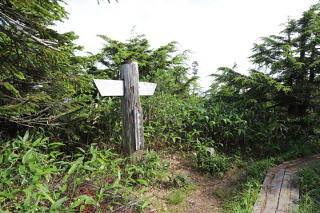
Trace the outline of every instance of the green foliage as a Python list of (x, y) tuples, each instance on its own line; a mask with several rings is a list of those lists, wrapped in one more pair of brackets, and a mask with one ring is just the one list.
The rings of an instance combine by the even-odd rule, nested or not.
[(172, 174), (171, 172), (170, 180), (175, 188), (185, 188), (189, 186), (190, 186), (189, 181), (189, 177), (181, 173), (175, 174), (177, 173), (173, 170)]
[[(236, 68), (219, 67), (220, 74), (214, 74), (215, 80), (205, 97), (199, 96), (198, 73), (198, 62), (188, 62), (189, 51), (179, 51), (174, 41), (153, 50), (145, 36), (139, 35), (123, 42), (100, 36), (106, 43), (100, 54), (87, 57), (76, 56), (74, 51), (82, 49), (72, 42), (78, 37), (72, 32), (60, 34), (48, 27), (66, 18), (67, 14), (63, 6), (63, 1), (31, 1), (6, 0), (0, 3), (0, 70), (0, 120), (0, 208), (9, 211), (31, 212), (54, 211), (80, 212), (89, 206), (100, 211), (104, 203), (108, 203), (108, 210), (114, 210), (130, 204), (133, 199), (139, 205), (132, 207), (139, 212), (148, 204), (134, 196), (134, 192), (141, 195), (147, 187), (159, 184), (181, 188), (188, 188), (188, 177), (169, 171), (168, 162), (163, 162), (156, 151), (145, 151), (142, 161), (134, 164), (119, 155), (122, 129), (119, 97), (105, 98), (100, 97), (92, 82), (92, 78), (119, 79), (119, 71), (121, 63), (131, 60), (139, 62), (140, 80), (157, 83), (156, 94), (151, 97), (141, 97), (142, 107), (144, 111), (144, 131), (147, 150), (160, 149), (195, 151), (198, 165), (202, 171), (219, 176), (232, 167), (230, 155), (236, 155), (246, 159), (264, 159), (245, 166), (246, 178), (238, 190), (238, 195), (226, 208), (232, 212), (250, 212), (267, 168), (285, 160), (308, 155), (320, 151), (319, 109), (319, 31), (320, 27), (319, 5), (314, 5), (297, 20), (290, 20), (279, 35), (262, 38), (261, 44), (254, 44), (252, 61), (258, 67), (247, 75), (237, 73)], [(308, 208), (316, 208), (318, 198), (308, 184), (315, 188), (318, 169), (303, 172), (301, 186), (306, 193), (301, 203)], [(184, 202), (186, 190), (179, 189), (168, 197), (168, 202), (174, 204)], [(207, 147), (214, 147), (216, 153), (212, 155), (208, 153)], [(15, 136), (22, 132), (26, 132), (23, 137)]]
[(128, 174), (130, 179), (134, 179), (137, 180), (136, 184), (140, 184), (145, 186), (149, 186), (149, 184), (161, 184), (161, 183), (169, 180), (169, 164), (170, 163), (161, 161), (160, 157), (159, 153), (158, 155), (155, 151), (146, 151), (142, 161), (136, 164), (127, 164), (126, 167), (126, 171)]
[(267, 37), (263, 38), (261, 44), (255, 44), (254, 49), (253, 47), (254, 54), (251, 58), (258, 66), (266, 68), (270, 75), (278, 82), (291, 89), (286, 93), (279, 92), (273, 95), (272, 99), (278, 104), (286, 109), (288, 113), (297, 116), (305, 115), (310, 110), (317, 110), (317, 105), (318, 99), (316, 94), (318, 94), (319, 61), (318, 59), (319, 51), (316, 47), (319, 43), (318, 35), (320, 22), (319, 15), (319, 5), (317, 4), (310, 7), (310, 9), (304, 12), (301, 18), (297, 20), (289, 20), (286, 26), (280, 35)]
[(231, 168), (233, 166), (232, 165), (229, 158), (224, 156), (223, 154), (214, 153), (210, 153), (207, 147), (203, 146), (200, 146), (199, 151), (196, 152), (198, 168), (203, 171), (209, 173), (214, 176), (223, 176), (224, 172)]
[(139, 164), (130, 164), (127, 160), (122, 158), (108, 150), (100, 150), (94, 145), (88, 146), (85, 150), (79, 147), (77, 152), (70, 156), (66, 155), (62, 150), (64, 144), (56, 142), (50, 142), (49, 137), (44, 137), (42, 133), (31, 137), (27, 131), (24, 136), (5, 142), (1, 143), (0, 160), (0, 173), (1, 177), (0, 182), (0, 208), (4, 210), (28, 212), (51, 211), (55, 212), (61, 210), (72, 212), (76, 211), (89, 205), (99, 209), (103, 203), (108, 203), (108, 208), (118, 208), (122, 206), (130, 205), (132, 199), (137, 199), (137, 205), (132, 208), (142, 209), (146, 206), (144, 201), (133, 196), (133, 189), (139, 191), (140, 186), (148, 186), (171, 180), (167, 165), (161, 162), (159, 155), (154, 152), (146, 152), (143, 159)]
[[(218, 121), (212, 121), (217, 127), (218, 131), (214, 131), (222, 138), (218, 139), (224, 147), (225, 151), (237, 150), (244, 154), (252, 155), (252, 151), (258, 156), (265, 157), (279, 154), (286, 150), (288, 139), (287, 139), (291, 132), (289, 128), (290, 124), (284, 114), (271, 108), (272, 103), (267, 101), (273, 92), (278, 91), (272, 79), (264, 74), (259, 74), (252, 72), (250, 76), (244, 76), (224, 67), (223, 74), (219, 75), (216, 80), (222, 84), (219, 91), (212, 95), (208, 101), (208, 105), (213, 109), (212, 113), (208, 116), (209, 120), (221, 117)], [(225, 124), (219, 122), (219, 120), (224, 122)], [(213, 103), (216, 103), (215, 109)], [(221, 128), (222, 125), (227, 127)], [(223, 130), (220, 133), (219, 129)]]
[(72, 43), (78, 37), (71, 32), (60, 34), (50, 28), (51, 25), (66, 18), (67, 14), (63, 6), (63, 1), (49, 1), (41, 2), (33, 0), (25, 1), (8, 0), (0, 3), (0, 44), (1, 48), (0, 55), (0, 68), (2, 71), (0, 74), (0, 122), (1, 130), (8, 133), (4, 135), (0, 135), (2, 137), (9, 135), (15, 137), (18, 130), (25, 131), (24, 127), (55, 126), (70, 122), (71, 115), (78, 111), (82, 104), (80, 90), (84, 93), (88, 91), (88, 87), (83, 85), (88, 84), (88, 80), (83, 74), (83, 67), (86, 66), (86, 59), (74, 55), (74, 51), (82, 49)]
[(249, 213), (253, 211), (253, 207), (255, 202), (258, 197), (260, 189), (266, 173), (269, 168), (275, 164), (276, 159), (267, 159), (259, 161), (250, 163), (249, 165), (244, 164), (245, 169), (245, 173), (242, 181), (236, 186), (234, 194), (235, 196), (225, 202), (224, 207), (225, 205), (225, 212), (233, 212), (235, 213), (240, 212), (244, 212)]
[(32, 212), (40, 210), (39, 203), (54, 204), (56, 199), (60, 197), (60, 193), (56, 191), (53, 192), (49, 192), (48, 187), (54, 176), (63, 169), (58, 161), (53, 160), (62, 153), (51, 148), (61, 146), (61, 143), (49, 143), (47, 137), (40, 136), (33, 138), (27, 131), (24, 137), (19, 137), (13, 140), (1, 144), (1, 165), (0, 170), (1, 178), (0, 187), (1, 185), (0, 205), (2, 209), (6, 209), (13, 211), (14, 209), (22, 211), (23, 209)]
[(182, 203), (186, 198), (186, 192), (182, 190), (179, 190), (175, 191), (168, 195), (167, 200), (170, 205), (176, 205)]
[(149, 97), (143, 100), (142, 105), (144, 112), (145, 122), (144, 120), (145, 136), (146, 140), (149, 146), (157, 148), (164, 148), (164, 147), (177, 149), (193, 149), (197, 143), (198, 145), (200, 130), (194, 127), (197, 117), (198, 110), (202, 110), (201, 105), (202, 107), (201, 101), (196, 97), (192, 96), (187, 99), (181, 98), (175, 95), (165, 94), (167, 95), (160, 95), (153, 97)]
[(107, 144), (108, 147), (120, 152), (121, 132), (121, 113), (120, 98), (111, 97), (103, 98), (99, 97), (95, 98), (91, 96), (84, 96), (81, 102), (84, 102), (82, 107), (76, 114), (72, 115), (71, 119), (77, 122), (77, 125), (73, 122), (67, 125), (67, 129), (66, 134), (74, 140), (80, 141), (83, 143), (87, 144), (92, 142), (99, 143), (103, 142)]
[(230, 201), (225, 204), (226, 210), (225, 212), (232, 212), (236, 213), (240, 212), (247, 213), (251, 213), (253, 210), (253, 206), (255, 202), (258, 197), (260, 189), (260, 183), (254, 180), (251, 181), (240, 186), (239, 192), (237, 192), (237, 194), (236, 198)]
[(246, 167), (246, 174), (248, 179), (255, 179), (261, 182), (264, 180), (265, 175), (267, 171), (270, 167), (275, 165), (274, 163), (274, 159), (263, 159), (265, 160), (258, 161)]
[(299, 213), (313, 212), (317, 212), (320, 208), (320, 189), (319, 185), (320, 177), (320, 167), (319, 165), (311, 168), (306, 168), (299, 171), (299, 191), (301, 195), (300, 194), (299, 209)]
[(247, 122), (243, 115), (245, 113), (240, 113), (234, 105), (227, 104), (223, 102), (219, 102), (213, 99), (205, 100), (205, 102), (202, 109), (198, 111), (196, 117), (198, 120), (197, 122), (193, 122), (193, 126), (196, 126), (196, 129), (202, 130), (201, 133), (202, 138), (200, 140), (202, 145), (211, 146), (216, 146), (222, 150), (231, 152), (233, 148), (238, 147), (244, 144), (240, 144), (245, 136), (247, 135), (248, 127)]
[[(259, 70), (251, 70), (248, 76), (235, 72), (236, 66), (232, 68), (220, 67), (221, 74), (214, 74), (215, 82), (211, 87), (208, 105), (213, 107), (217, 103), (226, 105), (227, 116), (237, 115), (238, 119), (231, 119), (228, 125), (231, 130), (223, 130), (225, 134), (214, 131), (223, 139), (218, 139), (227, 151), (240, 149), (241, 153), (251, 156), (254, 152), (256, 156), (265, 157), (275, 156), (287, 151), (289, 147), (304, 144), (308, 146), (316, 141), (313, 138), (318, 134), (314, 132), (319, 123), (319, 119), (314, 116), (318, 113), (318, 77), (317, 64), (319, 52), (315, 47), (318, 43), (319, 9), (319, 5), (314, 5), (297, 20), (290, 20), (280, 34), (263, 38), (261, 44), (255, 44), (251, 59), (257, 66)], [(215, 115), (209, 115), (209, 120), (214, 119)], [(233, 128), (234, 122), (238, 124)], [(217, 136), (213, 136), (216, 141)]]

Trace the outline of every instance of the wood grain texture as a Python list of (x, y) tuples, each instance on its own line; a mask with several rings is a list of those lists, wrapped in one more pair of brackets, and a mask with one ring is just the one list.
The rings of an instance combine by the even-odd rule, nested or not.
[(291, 194), (292, 179), (295, 173), (287, 170), (285, 166), (283, 167), (277, 167), (269, 169), (263, 184), (260, 192), (259, 197), (255, 203), (253, 213), (288, 213), (292, 210), (290, 204), (292, 203)]
[[(275, 212), (277, 209), (278, 202), (281, 188), (284, 174), (285, 170), (284, 169), (280, 169), (280, 170), (276, 172), (272, 181), (270, 185), (269, 184), (270, 189), (268, 192), (266, 199), (265, 210), (264, 212)], [(269, 211), (266, 211), (267, 210)]]
[(139, 89), (139, 80), (138, 67), (137, 63), (133, 62), (132, 63), (128, 63), (121, 65), (121, 69), (120, 76), (124, 83), (124, 95), (122, 98), (122, 109), (123, 131), (122, 138), (123, 148), (126, 153), (131, 155), (137, 151), (144, 148), (143, 123), (143, 114), (142, 109), (140, 104)]
[(256, 201), (253, 212), (256, 213), (261, 213), (264, 208), (265, 208), (267, 200), (267, 196), (270, 190), (270, 188), (272, 181), (274, 178), (276, 172), (278, 171), (273, 168), (270, 168), (267, 173), (260, 191), (259, 196)]
[(291, 189), (291, 183), (292, 175), (288, 174), (285, 174), (283, 180), (280, 195), (279, 197), (278, 208), (277, 210), (279, 211), (288, 212), (289, 210), (289, 205), (291, 196), (291, 192), (290, 187)]
[(290, 191), (290, 198), (291, 202), (288, 204), (291, 211), (292, 212), (297, 212), (298, 210), (299, 194), (299, 189), (297, 185), (298, 185), (298, 176), (296, 172), (295, 174), (291, 180)]

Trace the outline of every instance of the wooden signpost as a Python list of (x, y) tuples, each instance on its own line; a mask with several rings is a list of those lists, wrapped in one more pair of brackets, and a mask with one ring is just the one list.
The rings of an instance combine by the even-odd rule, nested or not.
[(120, 76), (121, 80), (110, 80), (94, 79), (94, 83), (98, 89), (101, 96), (122, 96), (122, 119), (123, 123), (122, 136), (122, 143), (124, 151), (128, 154), (133, 156), (133, 158), (140, 158), (142, 150), (144, 147), (143, 117), (142, 109), (140, 103), (140, 95), (149, 96), (153, 95), (157, 84), (152, 83), (140, 82), (139, 83), (138, 64), (135, 62), (130, 62), (125, 63), (121, 65), (121, 69)]

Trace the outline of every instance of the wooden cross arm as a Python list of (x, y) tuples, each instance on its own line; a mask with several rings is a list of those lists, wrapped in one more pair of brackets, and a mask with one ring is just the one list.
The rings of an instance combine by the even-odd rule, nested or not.
[[(101, 95), (102, 96), (124, 96), (124, 84), (123, 80), (109, 80), (99, 79), (95, 79), (93, 80)], [(156, 84), (154, 83), (143, 82), (139, 82), (139, 95), (142, 96), (151, 96), (153, 95), (156, 88)]]

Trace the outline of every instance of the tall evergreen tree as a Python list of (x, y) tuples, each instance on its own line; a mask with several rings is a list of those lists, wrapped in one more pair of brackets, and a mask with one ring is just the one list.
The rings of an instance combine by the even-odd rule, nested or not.
[(306, 115), (309, 112), (319, 111), (320, 61), (320, 51), (319, 47), (320, 43), (320, 8), (318, 4), (312, 6), (308, 11), (304, 12), (302, 17), (297, 20), (289, 20), (284, 29), (280, 34), (262, 38), (262, 42), (254, 45), (253, 51), (254, 53), (251, 57), (252, 61), (259, 69), (252, 69), (249, 76), (243, 75), (235, 71), (235, 67), (231, 68), (223, 67), (219, 68), (222, 74), (214, 74), (217, 83), (221, 85), (219, 90), (215, 89), (219, 96), (226, 101), (240, 102), (238, 106), (244, 105), (248, 107), (250, 105), (259, 104), (270, 109), (286, 110), (289, 115), (300, 116)]
[[(245, 75), (236, 71), (236, 67), (231, 68), (225, 67), (218, 68), (222, 74), (214, 74), (215, 82), (211, 85), (209, 104), (219, 102), (226, 103), (234, 107), (242, 119), (246, 121), (247, 129), (247, 133), (239, 142), (243, 148), (245, 146), (261, 151), (265, 154), (287, 151), (290, 144), (294, 146), (298, 144), (320, 146), (317, 144), (320, 106), (320, 48), (320, 7), (318, 4), (310, 7), (310, 9), (303, 13), (302, 17), (296, 20), (290, 19), (282, 31), (277, 35), (273, 35), (262, 38), (261, 43), (255, 44), (253, 50), (252, 61), (258, 68), (250, 70), (249, 75)], [(268, 153), (264, 153), (268, 149)]]
[(308, 11), (304, 12), (302, 17), (297, 20), (290, 20), (283, 31), (278, 35), (273, 35), (262, 39), (263, 43), (255, 44), (253, 49), (254, 54), (251, 58), (255, 64), (262, 68), (279, 83), (290, 88), (290, 92), (280, 92), (275, 95), (274, 98), (278, 105), (286, 108), (289, 114), (296, 115), (305, 115), (308, 110), (314, 110), (319, 109), (319, 95), (320, 53), (319, 49), (320, 41), (320, 6), (317, 4), (311, 7)]

